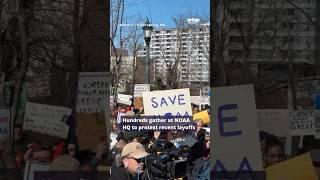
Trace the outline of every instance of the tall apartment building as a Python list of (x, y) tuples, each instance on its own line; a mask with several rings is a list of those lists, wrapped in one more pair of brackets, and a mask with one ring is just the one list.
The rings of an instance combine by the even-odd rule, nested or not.
[[(288, 1), (284, 0), (230, 0), (230, 17), (228, 26), (227, 45), (224, 52), (228, 60), (243, 60), (245, 57), (253, 66), (260, 63), (267, 63), (271, 62), (276, 63), (287, 63), (290, 57), (296, 63), (304, 63), (311, 64), (315, 62), (316, 36), (316, 4), (320, 4), (315, 0), (292, 0)], [(246, 54), (247, 48), (250, 53)]]
[[(207, 23), (205, 24), (197, 24), (189, 25), (188, 28), (158, 28), (153, 30), (151, 38), (150, 47), (150, 58), (154, 61), (154, 65), (155, 78), (162, 78), (166, 83), (166, 78), (168, 78), (168, 73), (174, 69), (170, 68), (173, 64), (177, 63), (177, 74), (176, 81), (189, 84), (208, 84), (209, 80), (209, 37), (210, 39), (209, 29), (210, 25)], [(141, 57), (146, 57), (146, 48), (145, 48), (137, 54)]]
[[(319, 33), (320, 28), (319, 24), (320, 16), (319, 1), (314, 0), (229, 0), (229, 6), (223, 4), (230, 9), (220, 7), (217, 12), (218, 16), (218, 25), (220, 29), (223, 20), (227, 25), (222, 31), (226, 33), (223, 56), (227, 62), (238, 62), (242, 63), (246, 59), (248, 62), (250, 71), (261, 77), (264, 77), (265, 81), (260, 81), (265, 85), (268, 83), (276, 83), (288, 81), (288, 72), (289, 66), (288, 62), (293, 61), (296, 73), (294, 77), (299, 78), (311, 77), (315, 76), (315, 65), (319, 65), (320, 61), (319, 44)], [(312, 89), (309, 85), (300, 86), (300, 82), (296, 81), (296, 86), (298, 106), (306, 108), (307, 107), (299, 104), (305, 97), (310, 95), (310, 92), (306, 93), (306, 87)], [(229, 14), (228, 19), (222, 17), (226, 10)]]

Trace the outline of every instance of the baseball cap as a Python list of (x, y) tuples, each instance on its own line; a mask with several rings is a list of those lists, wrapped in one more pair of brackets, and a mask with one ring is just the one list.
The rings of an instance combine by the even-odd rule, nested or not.
[(149, 153), (146, 152), (144, 146), (141, 144), (137, 142), (133, 142), (126, 144), (123, 148), (121, 155), (121, 157), (132, 157), (136, 159), (139, 159), (147, 156)]

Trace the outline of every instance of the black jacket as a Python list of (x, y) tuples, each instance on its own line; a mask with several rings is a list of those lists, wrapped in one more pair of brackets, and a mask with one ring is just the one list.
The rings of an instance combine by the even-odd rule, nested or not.
[(111, 168), (111, 180), (133, 180), (133, 176), (123, 167), (118, 167), (114, 165)]
[[(136, 180), (136, 178), (132, 175), (123, 167), (118, 167), (114, 165), (111, 168), (111, 180)], [(149, 180), (147, 177), (146, 173), (145, 173), (141, 175), (139, 179), (142, 180)], [(152, 178), (150, 179), (151, 180)]]

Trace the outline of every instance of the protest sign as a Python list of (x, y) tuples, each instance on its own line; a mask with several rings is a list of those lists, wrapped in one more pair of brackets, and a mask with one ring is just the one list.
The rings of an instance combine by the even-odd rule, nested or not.
[(133, 97), (131, 95), (119, 94), (118, 93), (117, 99), (117, 103), (128, 105), (130, 106), (132, 103), (131, 98)]
[(33, 161), (27, 161), (26, 166), (24, 172), (24, 179), (22, 180), (34, 180), (34, 172), (37, 171), (49, 171), (49, 165), (48, 163)]
[(280, 137), (286, 137), (290, 136), (289, 125), (289, 121), (288, 110), (282, 109), (261, 109), (257, 110), (257, 115), (258, 127), (260, 131), (264, 131), (277, 136)]
[(65, 123), (67, 119), (71, 114), (71, 110), (72, 109), (58, 106), (53, 106), (49, 105), (32, 103), (28, 102), (26, 105), (24, 121), (23, 125), (23, 129), (44, 134), (47, 134), (55, 137), (66, 138), (67, 138), (69, 129), (69, 126), (65, 124)]
[(104, 113), (92, 113), (88, 114), (78, 114), (77, 130), (77, 134), (79, 146), (80, 151), (81, 150), (86, 149), (90, 149), (94, 151), (95, 151), (96, 146), (100, 143), (101, 143), (102, 138), (106, 137), (107, 133), (106, 132), (106, 123)]
[(262, 159), (261, 150), (258, 133), (256, 109), (254, 91), (253, 85), (243, 85), (241, 86), (235, 86), (212, 88), (213, 97), (211, 97), (211, 103), (213, 107), (211, 126), (213, 130), (213, 140), (214, 147), (211, 147), (211, 157), (213, 157), (213, 171), (238, 171), (242, 170), (257, 171), (262, 171)]
[(142, 97), (142, 93), (145, 92), (149, 92), (150, 90), (150, 84), (135, 84), (134, 91), (134, 97)]
[(258, 130), (266, 132), (277, 136), (282, 140), (283, 140), (283, 144), (285, 144), (285, 149), (287, 154), (291, 154), (291, 151), (292, 141), (289, 129), (289, 114), (288, 116), (289, 111), (286, 109), (258, 109), (257, 112)]
[(209, 115), (207, 110), (203, 111), (202, 111), (193, 115), (193, 120), (198, 119), (202, 119), (204, 124), (206, 124), (210, 123)]
[(314, 124), (315, 126), (315, 115), (314, 111), (306, 110), (301, 110), (297, 111), (293, 111), (289, 112), (290, 132), (290, 133), (293, 136), (306, 135), (314, 135), (315, 131)]
[(192, 116), (191, 104), (190, 95), (189, 89), (176, 89), (172, 90), (156, 91), (149, 92), (145, 92), (143, 93), (144, 115), (149, 116), (154, 116), (152, 115), (159, 116)]
[(288, 160), (269, 167), (269, 168), (266, 169), (267, 176), (267, 180), (316, 180), (318, 179), (311, 159), (310, 153), (305, 153), (305, 154), (298, 156)]
[(142, 105), (143, 107), (143, 98), (141, 97), (135, 97), (134, 100), (134, 105), (135, 109), (139, 109)]
[(202, 101), (202, 97), (200, 96), (191, 96), (190, 99), (191, 99), (191, 103), (196, 105), (200, 105)]
[(80, 72), (79, 75), (78, 87), (77, 98), (77, 113), (86, 113), (105, 112), (109, 105), (110, 87), (110, 85), (111, 77), (109, 73), (105, 72)]
[(0, 141), (11, 142), (12, 138), (13, 130), (13, 125), (11, 113), (11, 109), (9, 108), (0, 108)]

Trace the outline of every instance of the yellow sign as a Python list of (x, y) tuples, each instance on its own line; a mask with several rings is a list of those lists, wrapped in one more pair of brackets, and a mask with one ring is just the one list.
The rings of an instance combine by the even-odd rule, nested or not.
[(202, 119), (204, 123), (204, 124), (208, 124), (210, 121), (209, 115), (207, 110), (203, 111), (202, 111), (193, 115), (193, 120), (198, 119)]
[(318, 179), (311, 159), (310, 153), (306, 153), (304, 154), (278, 164), (270, 167), (266, 169), (267, 180), (316, 180)]

